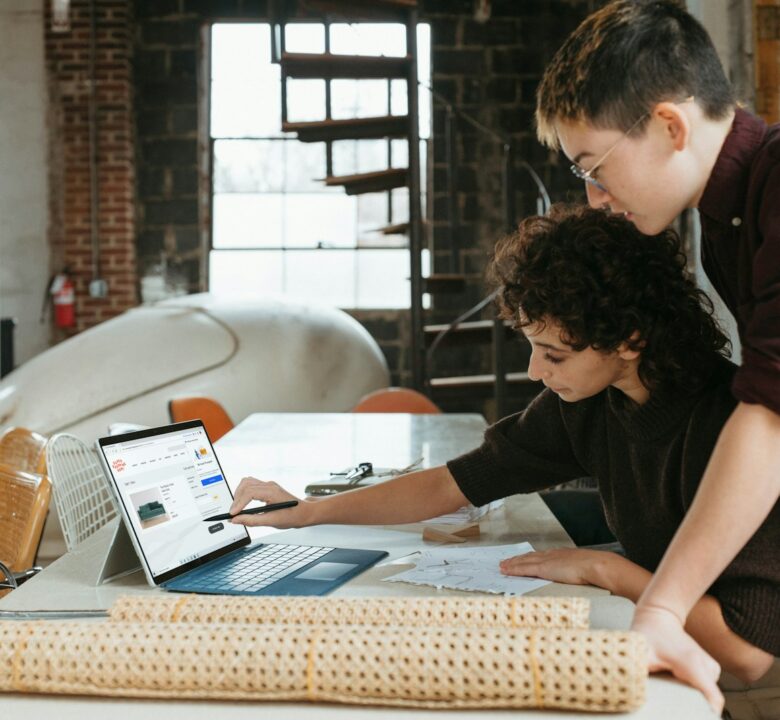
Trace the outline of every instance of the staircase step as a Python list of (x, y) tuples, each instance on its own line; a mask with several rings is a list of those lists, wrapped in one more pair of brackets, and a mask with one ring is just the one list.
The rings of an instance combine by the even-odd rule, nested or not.
[[(433, 389), (483, 388), (493, 386), (495, 382), (495, 374), (485, 374), (483, 375), (462, 376), (456, 377), (432, 378), (429, 383)], [(528, 385), (541, 384), (536, 381), (531, 380), (526, 372), (507, 373), (506, 381), (508, 385)]]
[(330, 21), (338, 20), (350, 22), (357, 22), (365, 20), (406, 21), (408, 11), (417, 7), (417, 0), (298, 0), (296, 17), (320, 17), (327, 16)]
[(343, 186), (347, 195), (354, 195), (389, 190), (407, 185), (408, 169), (404, 168), (393, 168), (381, 171), (344, 176), (329, 176), (324, 179), (327, 186)]
[(409, 223), (405, 222), (386, 226), (372, 230), (372, 232), (380, 233), (383, 235), (393, 235), (408, 234), (409, 230)]
[(408, 129), (409, 115), (396, 115), (392, 116), (342, 119), (336, 120), (331, 119), (313, 122), (291, 122), (283, 123), (282, 128), (283, 132), (294, 132), (298, 135), (297, 140), (304, 142), (319, 142), (331, 140), (400, 137), (406, 136)]
[(342, 55), (326, 53), (322, 54), (306, 53), (282, 53), (281, 64), (288, 77), (302, 79), (355, 79), (378, 78), (406, 78), (411, 60), (410, 56), (397, 57)]
[[(466, 345), (492, 342), (492, 334), (494, 324), (492, 320), (480, 320), (460, 323), (457, 327), (449, 331), (442, 341), (442, 345)], [(424, 334), (426, 347), (430, 346), (439, 333), (446, 328), (447, 324), (424, 325)], [(505, 321), (505, 338), (515, 338), (516, 334), (510, 323)]]
[(423, 278), (423, 291), (429, 293), (435, 294), (456, 293), (464, 292), (466, 285), (466, 280), (464, 275), (456, 274), (434, 274)]

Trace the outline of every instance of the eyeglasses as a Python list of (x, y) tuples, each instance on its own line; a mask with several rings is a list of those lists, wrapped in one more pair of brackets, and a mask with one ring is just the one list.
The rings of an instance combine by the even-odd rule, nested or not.
[(593, 177), (593, 173), (600, 167), (607, 158), (620, 143), (629, 136), (632, 131), (643, 121), (648, 117), (649, 113), (645, 113), (608, 149), (587, 172), (576, 163), (574, 163), (570, 166), (570, 170), (575, 177), (592, 185), (602, 192), (608, 193), (607, 188), (599, 181)]
[[(577, 178), (586, 182), (592, 185), (601, 191), (607, 193), (609, 192), (605, 186), (593, 177), (593, 173), (603, 164), (606, 159), (623, 140), (630, 135), (633, 130), (652, 113), (648, 112), (642, 115), (598, 160), (588, 171), (583, 170), (578, 164), (574, 163), (570, 166), (570, 170)], [(675, 104), (683, 104), (695, 101), (695, 96), (691, 95), (682, 100), (676, 102)]]

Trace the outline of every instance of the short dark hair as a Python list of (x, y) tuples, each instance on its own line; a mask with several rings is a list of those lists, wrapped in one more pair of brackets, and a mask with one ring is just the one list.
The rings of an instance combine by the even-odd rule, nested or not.
[(557, 150), (559, 143), (554, 125), (557, 120), (584, 121), (600, 129), (616, 129), (626, 132), (636, 123), (638, 133), (644, 129), (646, 116), (657, 103), (665, 101), (679, 102), (692, 96), (709, 119), (722, 119), (735, 106), (734, 95), (710, 38), (703, 26), (675, 0), (615, 0), (585, 19), (557, 52), (545, 71), (537, 93), (536, 123), (539, 141)]
[(617, 350), (624, 341), (631, 349), (641, 351), (638, 375), (649, 391), (661, 387), (693, 392), (704, 384), (714, 368), (718, 354), (725, 355), (730, 343), (713, 317), (713, 304), (686, 271), (686, 262), (677, 234), (669, 229), (656, 236), (645, 236), (623, 217), (584, 206), (555, 205), (548, 216), (533, 216), (523, 221), (516, 232), (497, 243), (490, 269), (491, 278), (500, 286), (498, 301), (501, 315), (519, 328), (552, 320), (562, 326), (562, 340), (577, 351), (590, 347), (604, 352)]

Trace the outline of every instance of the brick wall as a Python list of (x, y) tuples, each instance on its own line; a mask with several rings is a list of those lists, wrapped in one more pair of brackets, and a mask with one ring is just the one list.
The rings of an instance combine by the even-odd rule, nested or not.
[(52, 32), (47, 1), (45, 45), (49, 89), (50, 237), (53, 270), (58, 271), (68, 265), (76, 287), (76, 327), (67, 334), (80, 331), (116, 315), (137, 304), (138, 297), (135, 267), (135, 192), (134, 125), (132, 113), (133, 84), (131, 75), (133, 22), (131, 4), (122, 0), (101, 0), (95, 3), (97, 12), (96, 55), (97, 145), (99, 201), (98, 230), (101, 276), (109, 284), (106, 298), (90, 298), (88, 288), (93, 276), (90, 191), (90, 139), (89, 114), (90, 82), (90, 0), (72, 0), (70, 7), (70, 29), (62, 33)]
[[(169, 292), (197, 292), (207, 289), (204, 272), (207, 235), (200, 232), (210, 224), (199, 204), (199, 110), (198, 77), (202, 68), (201, 29), (206, 21), (239, 17), (258, 19), (266, 17), (266, 3), (234, 0), (136, 0), (137, 35), (135, 85), (136, 89), (139, 220), (138, 246), (139, 272), (142, 278), (158, 278)], [(201, 189), (207, 191), (207, 177)]]

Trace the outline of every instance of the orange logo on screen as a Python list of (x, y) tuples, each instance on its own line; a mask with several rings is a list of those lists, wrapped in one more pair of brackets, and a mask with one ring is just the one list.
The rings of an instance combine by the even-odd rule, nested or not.
[(112, 467), (116, 472), (120, 472), (124, 470), (126, 466), (125, 460), (118, 458), (112, 461)]
[(205, 457), (207, 454), (207, 450), (206, 448), (202, 448), (198, 451), (201, 456)]

